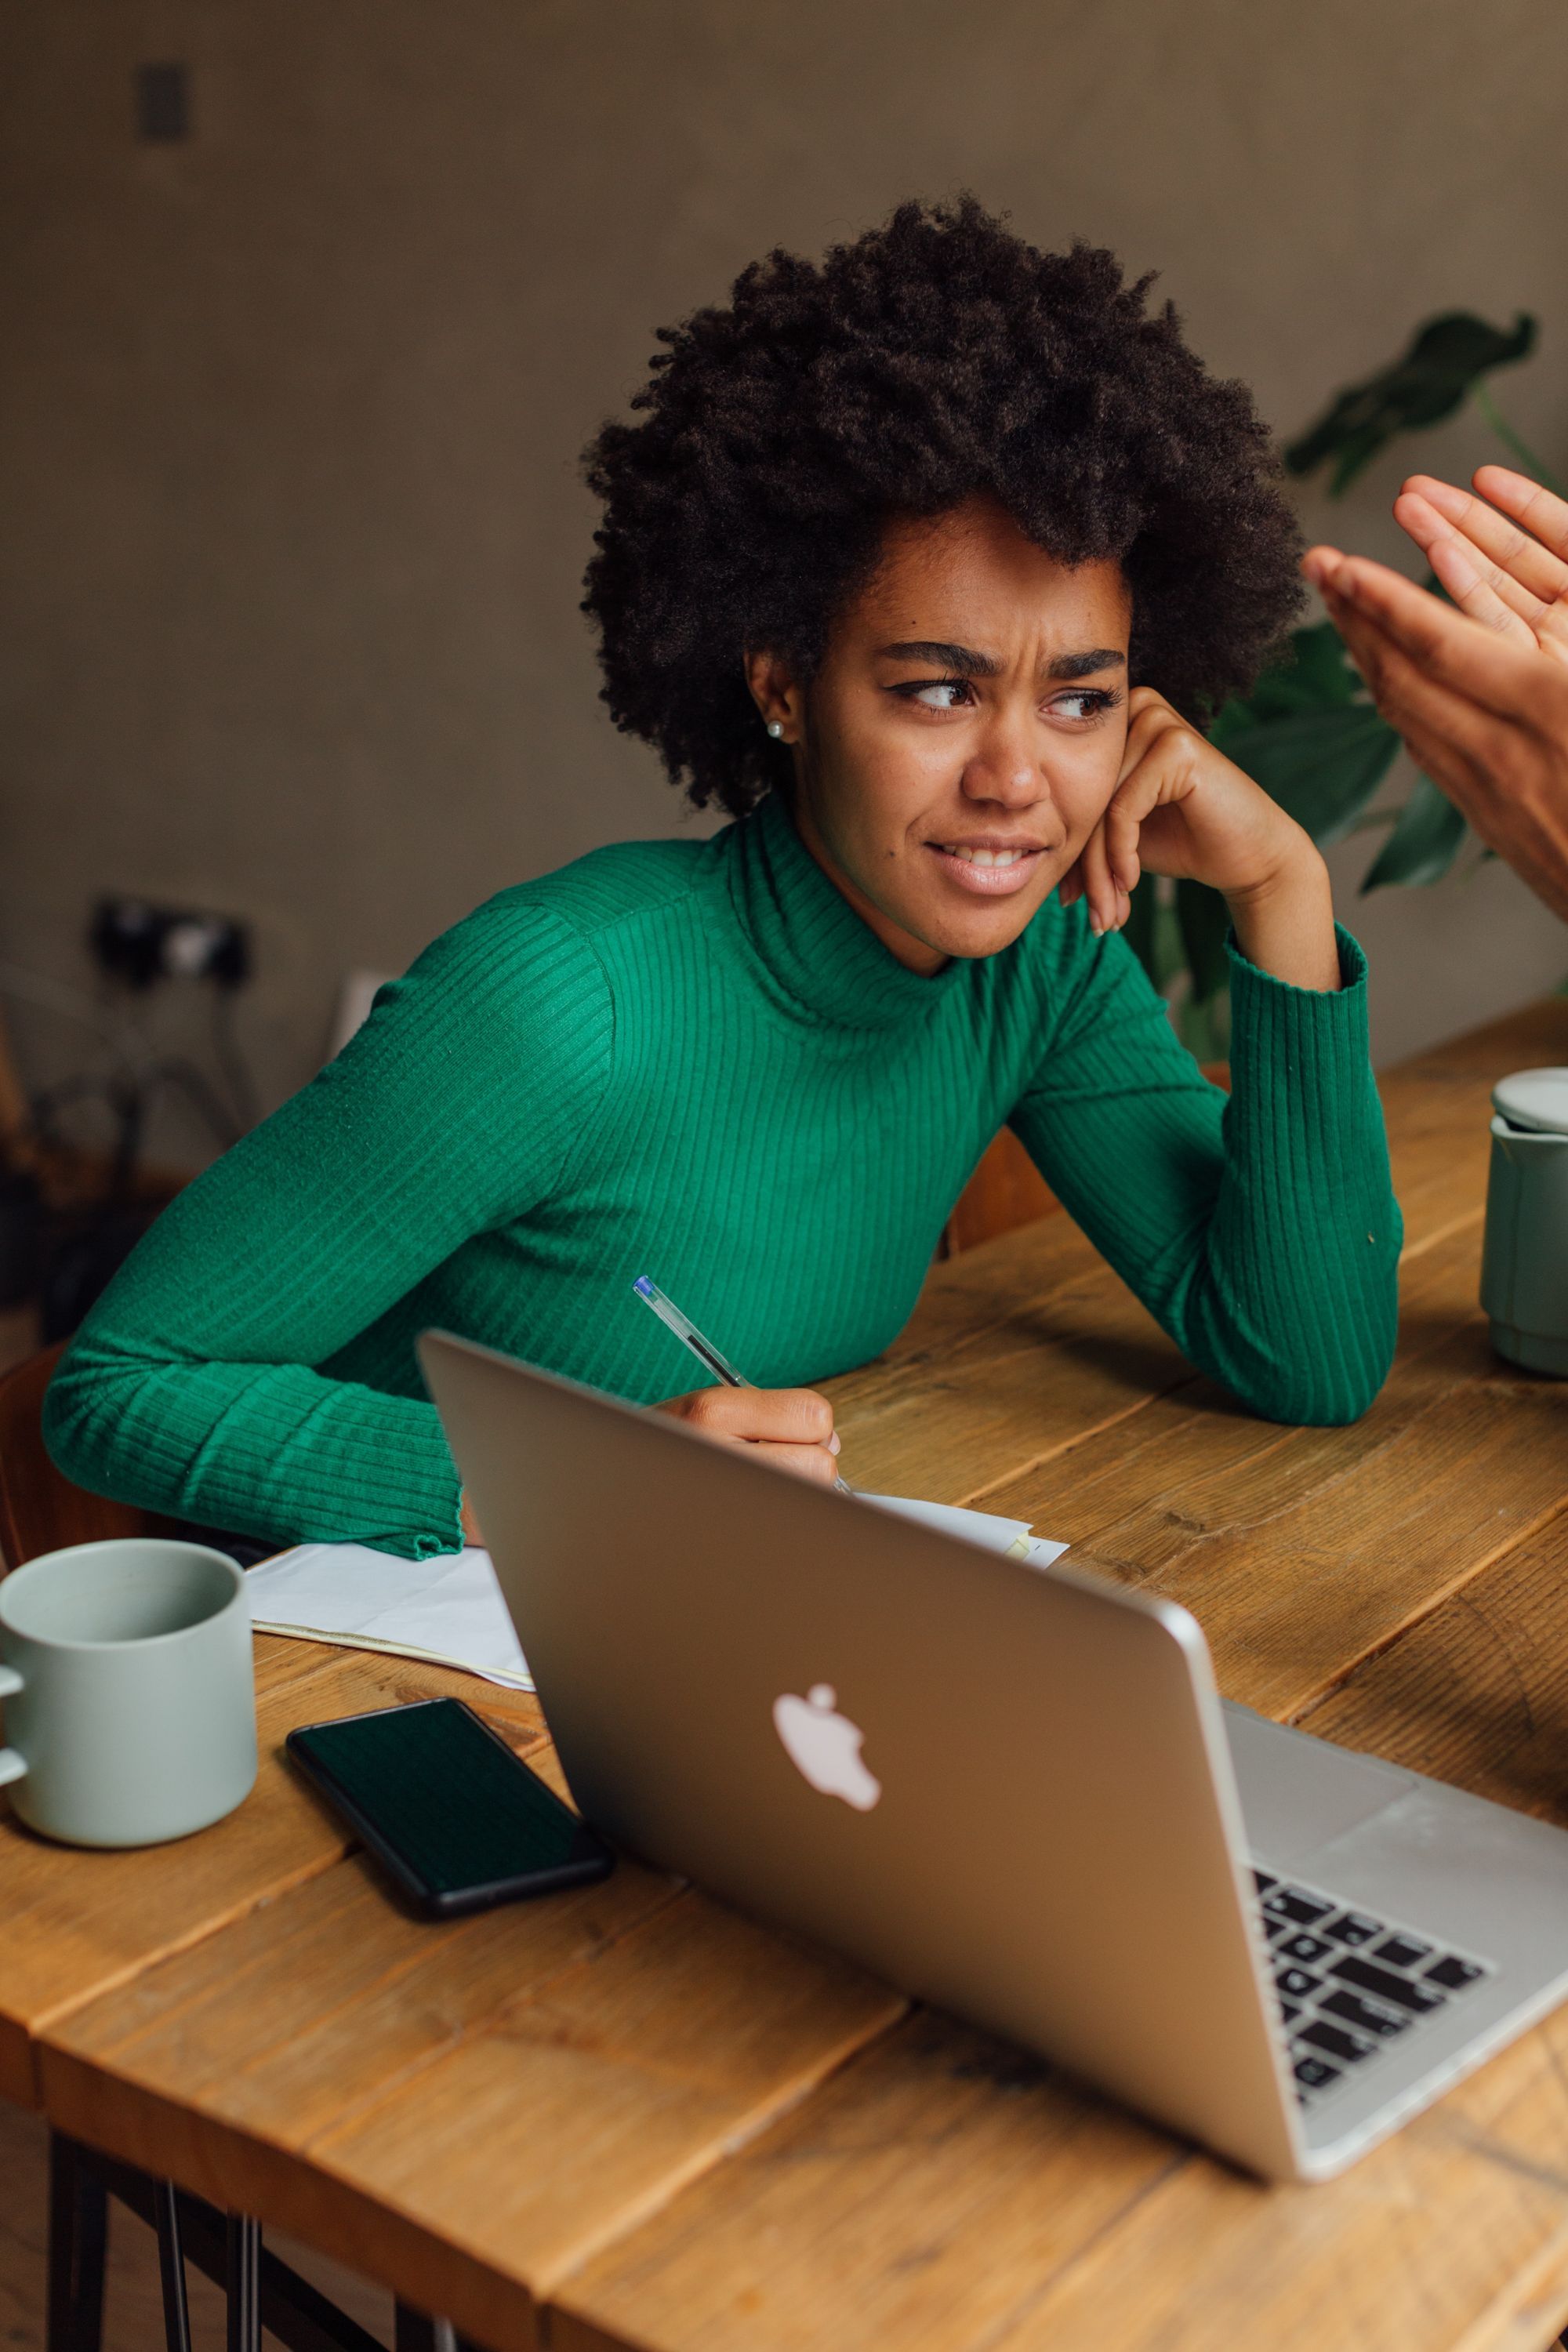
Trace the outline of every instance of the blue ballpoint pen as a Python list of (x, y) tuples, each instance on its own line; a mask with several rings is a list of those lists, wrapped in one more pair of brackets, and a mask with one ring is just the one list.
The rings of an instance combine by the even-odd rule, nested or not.
[[(648, 1277), (641, 1275), (632, 1286), (636, 1294), (721, 1384), (733, 1387), (754, 1386), (739, 1372)], [(840, 1475), (835, 1480), (835, 1491), (848, 1495), (854, 1491)]]

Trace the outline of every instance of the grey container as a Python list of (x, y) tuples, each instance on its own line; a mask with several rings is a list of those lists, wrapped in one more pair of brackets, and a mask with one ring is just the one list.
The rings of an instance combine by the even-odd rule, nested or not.
[(1527, 1370), (1568, 1378), (1568, 1068), (1545, 1068), (1514, 1074), (1495, 1087), (1480, 1299), (1490, 1322), (1491, 1342), (1500, 1355)]
[(191, 1834), (230, 1813), (250, 1791), (258, 1767), (250, 1614), (242, 1573), (226, 1554), (177, 1539), (138, 1537), (71, 1547), (34, 1559), (0, 1580), (0, 1686), (7, 1746), (0, 1750), (0, 1777), (22, 1822), (43, 1834), (79, 1845), (114, 1848), (156, 1843)]

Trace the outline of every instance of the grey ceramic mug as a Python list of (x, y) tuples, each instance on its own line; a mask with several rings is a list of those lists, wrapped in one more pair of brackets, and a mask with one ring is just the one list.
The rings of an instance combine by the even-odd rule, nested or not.
[(149, 1537), (89, 1543), (40, 1556), (0, 1580), (0, 1687), (8, 1746), (0, 1749), (0, 1784), (10, 1782), (14, 1811), (30, 1828), (67, 1843), (93, 1847), (139, 1846), (183, 1837), (218, 1820), (238, 1806), (254, 1784), (258, 1762), (250, 1615), (241, 1571), (226, 1555), (196, 1544)]

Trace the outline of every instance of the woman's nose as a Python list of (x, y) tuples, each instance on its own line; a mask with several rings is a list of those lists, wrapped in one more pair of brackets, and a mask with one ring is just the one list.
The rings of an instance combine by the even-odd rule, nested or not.
[(966, 764), (961, 784), (966, 797), (997, 803), (1011, 807), (1028, 804), (1041, 797), (1046, 786), (1032, 739), (1033, 729), (999, 718), (987, 730)]

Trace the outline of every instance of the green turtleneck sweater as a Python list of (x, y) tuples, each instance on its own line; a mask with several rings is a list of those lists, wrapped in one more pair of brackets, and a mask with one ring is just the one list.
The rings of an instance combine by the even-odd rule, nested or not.
[(1364, 964), (1343, 933), (1339, 993), (1299, 992), (1232, 954), (1232, 1097), (1205, 1082), (1126, 943), (1050, 899), (1006, 951), (921, 978), (894, 960), (813, 862), (777, 799), (707, 842), (618, 845), (495, 898), (431, 946), (331, 1066), (175, 1200), (92, 1311), (48, 1391), (45, 1432), (55, 1460), (79, 1485), (194, 1520), (280, 1539), (358, 1539), (416, 1557), (458, 1544), (458, 1480), (415, 1361), (416, 1336), (436, 1324), (631, 1400), (647, 1402), (702, 1384), (691, 1360), (630, 1290), (646, 1271), (760, 1384), (807, 1383), (875, 1358), (908, 1318), (952, 1203), (997, 1128), (1009, 1122), (1065, 1206), (1192, 1360), (1268, 1417), (1332, 1423), (1361, 1413), (1384, 1378), (1393, 1345), (1400, 1224), (1367, 1055)]

